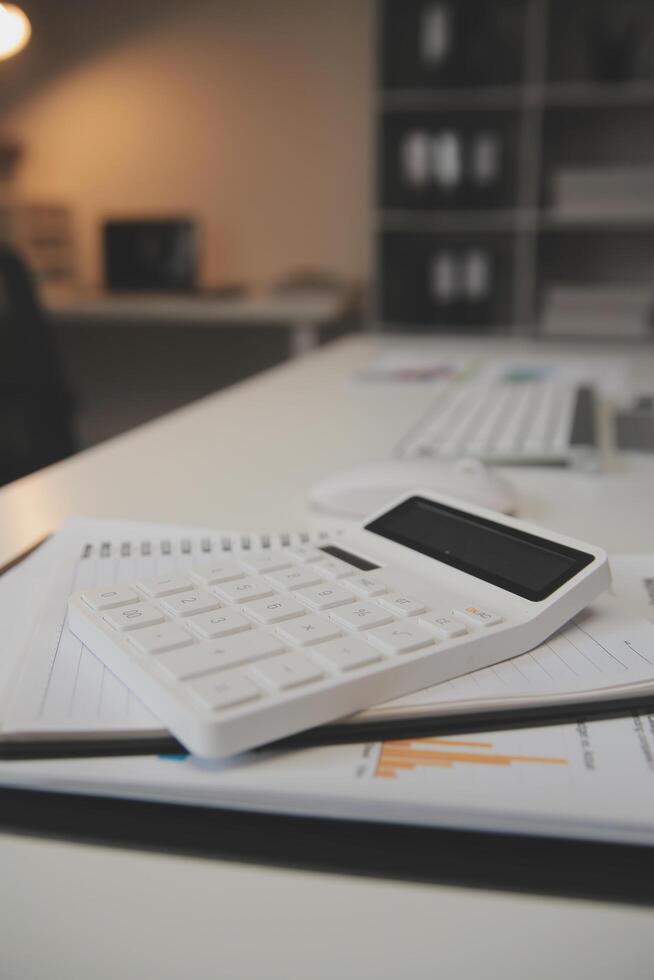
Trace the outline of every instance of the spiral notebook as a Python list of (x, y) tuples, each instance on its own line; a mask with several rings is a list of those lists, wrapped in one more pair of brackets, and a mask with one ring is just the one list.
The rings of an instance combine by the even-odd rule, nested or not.
[[(323, 531), (253, 534), (144, 523), (72, 519), (29, 558), (0, 578), (0, 613), (3, 623), (3, 648), (0, 654), (0, 758), (92, 754), (171, 752), (181, 749), (158, 721), (102, 663), (66, 628), (66, 602), (71, 591), (177, 571), (213, 555), (287, 546), (298, 543), (326, 543), (332, 536)], [(545, 644), (523, 656), (384, 704), (284, 741), (290, 745), (362, 741), (560, 721), (578, 716), (603, 715), (645, 707), (654, 704), (654, 625), (626, 610), (609, 596), (582, 613)]]

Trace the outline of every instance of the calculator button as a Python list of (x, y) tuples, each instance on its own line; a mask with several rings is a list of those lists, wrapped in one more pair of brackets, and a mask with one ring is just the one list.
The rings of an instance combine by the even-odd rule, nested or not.
[(379, 604), (385, 608), (390, 610), (396, 614), (405, 617), (418, 615), (427, 611), (425, 604), (407, 596), (396, 593), (392, 593), (379, 598)]
[(257, 572), (274, 571), (290, 567), (292, 563), (285, 552), (271, 552), (273, 551), (260, 554), (252, 554), (240, 559), (240, 564), (250, 572)]
[(136, 583), (138, 588), (150, 597), (155, 598), (163, 597), (193, 589), (193, 584), (190, 579), (182, 576), (172, 575), (165, 575), (156, 578), (140, 581)]
[(242, 603), (266, 597), (274, 594), (273, 590), (265, 580), (254, 578), (246, 578), (236, 581), (223, 583), (214, 588), (217, 594), (233, 602)]
[(381, 654), (369, 645), (355, 638), (345, 638), (322, 644), (315, 649), (314, 655), (322, 661), (330, 668), (341, 671), (348, 671), (357, 669), (382, 660)]
[(465, 635), (468, 631), (462, 623), (450, 617), (436, 614), (421, 615), (418, 621), (420, 624), (435, 632), (438, 636), (449, 639)]
[(314, 547), (308, 546), (294, 546), (290, 547), (285, 550), (289, 557), (298, 562), (302, 563), (320, 561), (326, 558), (326, 553)]
[(300, 654), (290, 653), (256, 665), (253, 669), (257, 676), (262, 678), (269, 685), (278, 690), (284, 690), (320, 680), (324, 675), (323, 671), (316, 665)]
[(356, 570), (353, 566), (338, 558), (334, 557), (324, 557), (320, 564), (320, 570), (324, 578), (333, 579), (345, 578), (354, 574)]
[(159, 609), (145, 602), (141, 602), (136, 605), (131, 605), (121, 608), (107, 611), (103, 617), (104, 621), (117, 630), (126, 631), (154, 625), (164, 622), (165, 618), (161, 613)]
[(207, 563), (199, 565), (189, 570), (189, 573), (194, 580), (203, 585), (208, 586), (244, 578), (245, 574), (243, 570), (236, 561), (231, 560), (218, 563)]
[(383, 581), (367, 575), (363, 575), (348, 579), (346, 585), (362, 597), (372, 597), (381, 595), (388, 592), (388, 588)]
[(296, 565), (287, 569), (276, 572), (267, 576), (268, 580), (275, 586), (284, 590), (293, 590), (308, 587), (320, 583), (323, 579), (318, 566), (307, 565), (301, 566)]
[(123, 605), (130, 604), (140, 601), (141, 596), (131, 588), (119, 586), (108, 586), (86, 591), (82, 593), (82, 598), (92, 609), (100, 611), (118, 607)]
[(371, 603), (357, 602), (329, 614), (331, 620), (350, 629), (357, 630), (369, 629), (392, 622), (393, 618), (388, 612)]
[(312, 608), (318, 610), (328, 609), (356, 601), (353, 593), (340, 585), (333, 585), (326, 583), (324, 584), (300, 590), (295, 596)]
[(277, 638), (267, 633), (251, 631), (221, 640), (204, 643), (157, 657), (155, 662), (157, 667), (170, 678), (180, 681), (229, 668), (233, 668), (284, 652), (284, 646)]
[(491, 626), (502, 622), (502, 617), (490, 611), (474, 606), (469, 606), (459, 610), (453, 610), (453, 615), (461, 618), (468, 622), (478, 626)]
[(162, 600), (161, 605), (169, 614), (179, 617), (186, 617), (218, 608), (220, 604), (214, 595), (200, 590), (194, 590), (188, 592), (172, 595)]
[(231, 609), (223, 608), (190, 617), (187, 621), (187, 625), (192, 629), (195, 634), (204, 639), (211, 639), (235, 634), (251, 629), (251, 623), (241, 614)]
[(159, 625), (147, 627), (136, 631), (130, 638), (131, 643), (141, 652), (147, 654), (161, 653), (192, 644), (192, 638), (187, 631), (173, 623), (165, 622)]
[(275, 623), (301, 616), (306, 615), (306, 608), (290, 596), (274, 595), (267, 598), (250, 603), (245, 607), (245, 611), (260, 623), (269, 624)]
[(338, 627), (321, 617), (314, 615), (306, 615), (296, 620), (291, 620), (276, 628), (276, 632), (284, 639), (294, 645), (309, 646), (340, 637), (343, 633)]
[(396, 622), (390, 625), (374, 630), (367, 634), (366, 638), (383, 652), (394, 653), (407, 653), (435, 643), (433, 634), (418, 625), (411, 622)]
[(220, 710), (246, 703), (261, 698), (263, 692), (250, 680), (238, 672), (231, 675), (218, 675), (201, 678), (190, 683), (187, 689), (204, 707), (213, 710)]

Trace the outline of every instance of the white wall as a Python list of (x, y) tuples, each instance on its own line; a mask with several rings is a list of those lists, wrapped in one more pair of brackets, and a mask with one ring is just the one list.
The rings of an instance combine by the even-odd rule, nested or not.
[(17, 184), (23, 196), (71, 203), (76, 217), (81, 278), (91, 284), (99, 279), (99, 221), (106, 216), (190, 213), (201, 219), (203, 234), (202, 279), (207, 284), (238, 279), (261, 285), (297, 266), (320, 266), (363, 279), (369, 275), (372, 183), (372, 0), (217, 0), (213, 3), (180, 2), (176, 16), (153, 23), (64, 71), (9, 109), (1, 123), (26, 144), (26, 157)]

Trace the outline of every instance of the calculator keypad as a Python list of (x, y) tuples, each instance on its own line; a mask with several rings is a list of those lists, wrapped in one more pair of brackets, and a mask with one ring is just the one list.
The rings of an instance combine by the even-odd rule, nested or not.
[(86, 605), (97, 613), (107, 630), (146, 665), (165, 683), (181, 686), (197, 704), (215, 714), (270, 698), (302, 696), (299, 692), (368, 668), (382, 667), (391, 659), (417, 653), (438, 652), (445, 644), (503, 622), (498, 614), (475, 605), (460, 604), (455, 610), (435, 601), (433, 609), (407, 591), (396, 591), (398, 579), (382, 569), (363, 572), (344, 561), (308, 546), (206, 563), (181, 574), (173, 573), (137, 582), (133, 588), (124, 586), (91, 589), (81, 595)]

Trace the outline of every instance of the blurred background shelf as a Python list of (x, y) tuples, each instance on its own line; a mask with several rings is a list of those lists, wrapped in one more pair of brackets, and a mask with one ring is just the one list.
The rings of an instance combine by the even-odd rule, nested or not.
[[(654, 100), (654, 4), (646, 0), (502, 0), (491, 6), (480, 0), (379, 0), (377, 126), (376, 307), (381, 326), (442, 330), (477, 328), (491, 332), (538, 333), (546, 308), (549, 332), (566, 335), (566, 323), (553, 326), (555, 316), (567, 316), (568, 305), (550, 302), (550, 292), (563, 282), (579, 286), (574, 303), (590, 307), (570, 318), (570, 333), (583, 322), (585, 335), (591, 335), (593, 286), (603, 285), (623, 291), (625, 284), (648, 286), (654, 275), (654, 128), (651, 123)], [(615, 303), (615, 334), (620, 335), (620, 303)], [(611, 333), (605, 318), (597, 334)]]

